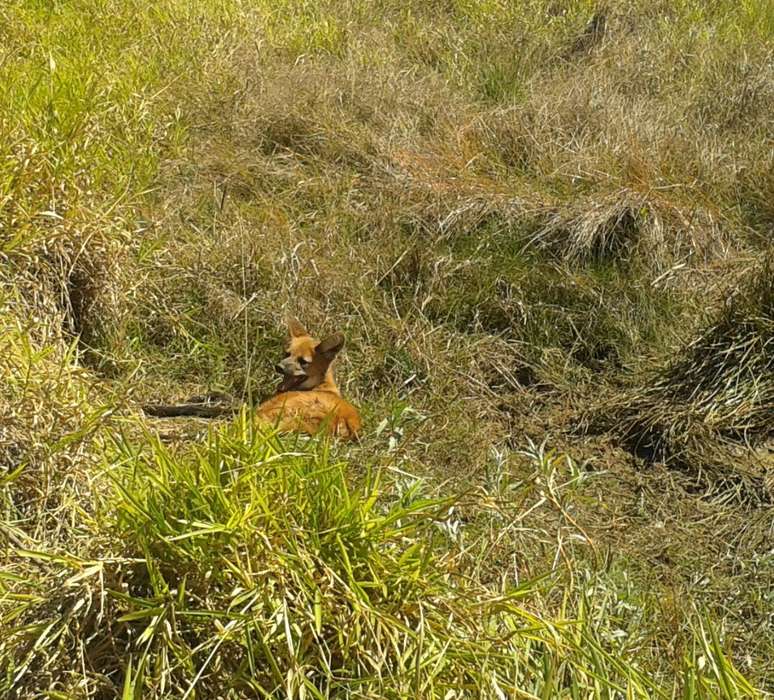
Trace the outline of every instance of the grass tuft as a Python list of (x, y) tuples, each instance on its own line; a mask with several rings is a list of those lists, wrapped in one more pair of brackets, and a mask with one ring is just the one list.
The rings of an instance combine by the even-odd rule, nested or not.
[(713, 321), (667, 363), (657, 369), (641, 388), (628, 399), (622, 411), (614, 414), (622, 439), (652, 459), (663, 460), (689, 469), (698, 474), (709, 470), (718, 479), (748, 478), (760, 484), (767, 482), (771, 468), (770, 453), (774, 427), (771, 420), (774, 410), (774, 260), (770, 253), (761, 263), (748, 269)]
[[(631, 697), (671, 697), (671, 683), (647, 676), (626, 647), (617, 644), (592, 588), (567, 589), (562, 607), (574, 610), (574, 616), (549, 618), (536, 611), (547, 585), (541, 579), (488, 588), (471, 577), (453, 517), (458, 501), (424, 496), (420, 479), (385, 480), (386, 473), (368, 471), (353, 486), (347, 464), (336, 459), (326, 444), (306, 440), (293, 446), (256, 430), (244, 411), (233, 425), (210, 432), (205, 444), (172, 450), (147, 433), (141, 444), (126, 436), (107, 448), (105, 465), (114, 489), (104, 493), (93, 523), (99, 524), (101, 541), (115, 546), (90, 558), (19, 549), (14, 558), (38, 562), (37, 575), (4, 577), (7, 622), (12, 623), (0, 647), (6, 692), (26, 693), (46, 678), (64, 694), (79, 688), (131, 698), (205, 695), (338, 697), (355, 693), (363, 697), (500, 697), (514, 694), (547, 698), (565, 691), (599, 699), (624, 692)], [(732, 698), (752, 689), (728, 660), (714, 628), (705, 622), (698, 637), (709, 668), (688, 660), (682, 681), (696, 686), (694, 697), (713, 697), (720, 688)], [(526, 453), (548, 481), (552, 497), (560, 498), (561, 485), (553, 480), (560, 458), (535, 448)], [(81, 668), (71, 668), (72, 653), (80, 656)]]

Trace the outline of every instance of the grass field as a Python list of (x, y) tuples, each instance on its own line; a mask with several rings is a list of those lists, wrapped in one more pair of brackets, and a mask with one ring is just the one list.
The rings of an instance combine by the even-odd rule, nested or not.
[[(671, 698), (758, 698), (774, 693), (774, 11), (765, 1), (371, 0), (5, 0), (0, 12), (0, 696), (12, 698)], [(260, 432), (245, 412), (222, 421), (146, 419), (137, 408), (146, 400), (173, 402), (204, 391), (226, 391), (251, 404), (271, 393), (289, 313), (320, 335), (340, 329), (348, 340), (337, 369), (340, 387), (365, 415), (364, 438), (354, 446)]]

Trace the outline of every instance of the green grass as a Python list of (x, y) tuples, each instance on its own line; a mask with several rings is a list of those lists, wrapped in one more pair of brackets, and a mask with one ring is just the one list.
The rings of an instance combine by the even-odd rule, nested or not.
[[(148, 433), (120, 438), (106, 450), (104, 468), (113, 488), (102, 496), (90, 525), (106, 550), (88, 560), (64, 553), (18, 549), (13, 558), (39, 564), (24, 577), (9, 569), (3, 580), (7, 622), (14, 622), (1, 646), (6, 690), (40, 687), (45, 678), (66, 697), (79, 687), (102, 693), (122, 691), (122, 697), (260, 696), (448, 697), (453, 696), (594, 697), (669, 697), (680, 688), (690, 697), (744, 697), (755, 692), (729, 661), (714, 627), (696, 617), (697, 634), (675, 680), (651, 678), (640, 669), (631, 635), (642, 634), (621, 612), (634, 609), (603, 577), (515, 581), (502, 574), (498, 585), (483, 586), (471, 574), (481, 563), (472, 553), (492, 545), (485, 533), (468, 531), (453, 515), (460, 502), (423, 495), (423, 481), (395, 482), (385, 472), (368, 470), (355, 479), (325, 444), (304, 441), (294, 446), (256, 431), (244, 411), (231, 428), (211, 432), (204, 445), (172, 451)], [(554, 500), (567, 502), (565, 491), (586, 476), (569, 461), (534, 448), (529, 454)], [(98, 662), (100, 678), (67, 666), (73, 653), (79, 653), (89, 667)], [(549, 586), (562, 597), (556, 609), (544, 599)], [(561, 471), (570, 466), (572, 479), (561, 484)]]
[[(11, 0), (0, 7), (0, 527), (0, 688), (11, 697), (591, 697), (743, 698), (774, 691), (772, 517), (771, 258), (774, 13), (762, 0), (703, 2), (354, 2)], [(348, 448), (257, 434), (242, 419), (208, 430), (197, 421), (150, 422), (136, 414), (138, 404), (219, 389), (253, 401), (271, 392), (288, 313), (319, 333), (342, 330), (348, 342), (337, 368), (339, 384), (367, 418), (363, 441)]]

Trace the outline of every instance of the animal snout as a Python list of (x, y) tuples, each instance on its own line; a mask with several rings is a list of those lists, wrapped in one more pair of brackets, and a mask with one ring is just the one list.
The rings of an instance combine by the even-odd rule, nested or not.
[(280, 373), (287, 376), (302, 376), (306, 374), (297, 361), (293, 358), (285, 358), (274, 367)]

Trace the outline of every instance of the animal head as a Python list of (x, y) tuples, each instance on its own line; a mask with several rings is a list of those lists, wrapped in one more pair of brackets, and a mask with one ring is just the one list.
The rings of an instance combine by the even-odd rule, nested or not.
[(324, 382), (333, 383), (333, 379), (329, 372), (331, 364), (344, 345), (344, 336), (340, 333), (334, 333), (320, 341), (310, 335), (301, 323), (292, 317), (288, 322), (289, 338), (284, 358), (274, 367), (284, 377), (276, 392), (299, 391), (315, 389)]

